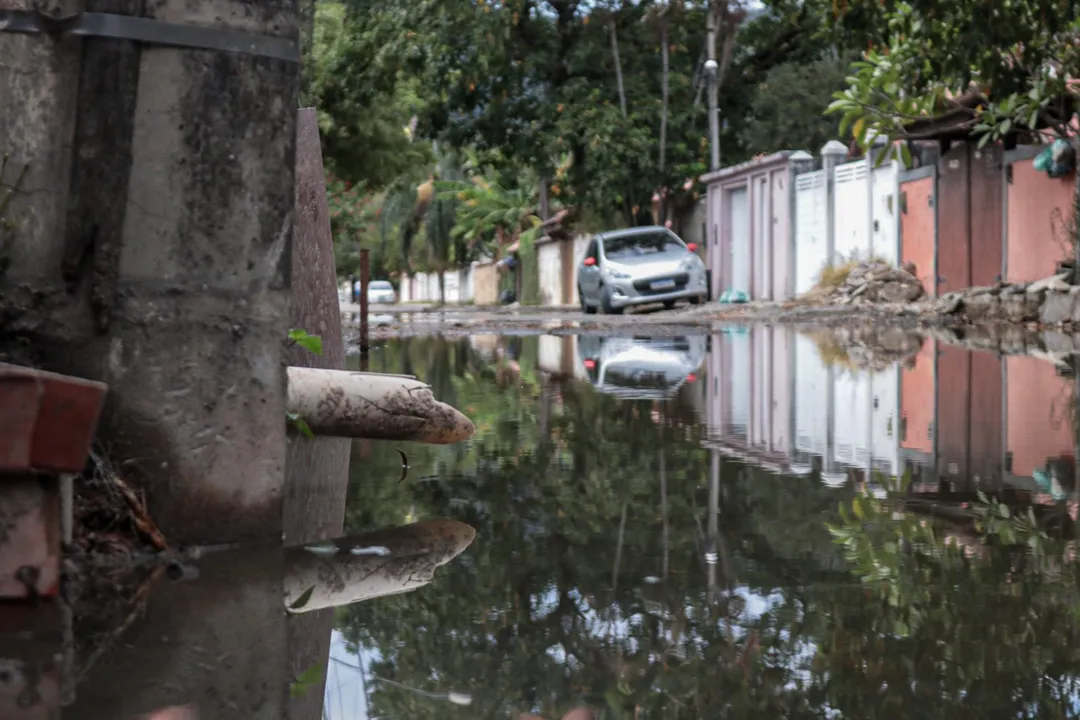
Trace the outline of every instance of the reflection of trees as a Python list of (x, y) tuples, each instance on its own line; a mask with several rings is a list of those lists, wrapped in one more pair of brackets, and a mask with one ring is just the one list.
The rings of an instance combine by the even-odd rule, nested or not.
[(1080, 665), (1077, 568), (1068, 545), (1050, 538), (1044, 528), (1053, 515), (1007, 505), (982, 495), (968, 508), (954, 507), (951, 521), (930, 522), (893, 500), (883, 501), (867, 496), (854, 499), (840, 523), (830, 528), (864, 586), (840, 592), (825, 591), (816, 598), (825, 617), (815, 669), (815, 688), (828, 703), (850, 717), (1074, 717)]
[[(386, 598), (352, 607), (340, 618), (348, 640), (377, 649), (382, 659), (371, 669), (378, 675), (435, 693), (454, 688), (473, 693), (473, 706), (457, 709), (381, 684), (372, 693), (373, 712), (378, 715), (492, 717), (534, 708), (553, 718), (583, 700), (608, 708), (610, 717), (702, 717), (758, 711), (787, 716), (814, 715), (807, 693), (793, 693), (809, 632), (805, 593), (784, 589), (841, 578), (838, 556), (822, 523), (837, 497), (814, 481), (791, 483), (725, 460), (717, 526), (732, 559), (719, 580), (721, 587), (748, 586), (764, 594), (777, 591), (777, 602), (763, 617), (750, 621), (737, 594), (722, 591), (718, 602), (709, 603), (701, 543), (695, 530), (708, 506), (710, 460), (694, 428), (683, 425), (660, 433), (651, 402), (623, 402), (574, 383), (551, 389), (535, 372), (535, 342), (524, 341), (512, 378), (457, 344), (417, 340), (402, 345), (404, 356), (373, 357), (372, 370), (400, 371), (406, 366), (434, 387), (436, 396), (467, 412), (478, 428), (474, 442), (457, 448), (404, 447), (412, 466), (409, 480), (397, 485), (401, 462), (392, 445), (378, 445), (369, 462), (355, 468), (347, 521), (350, 531), (399, 523), (415, 507), (418, 516), (448, 515), (476, 527), (478, 537), (467, 552), (440, 572), (435, 584), (406, 596)], [(627, 514), (616, 580), (612, 576), (623, 508)]]

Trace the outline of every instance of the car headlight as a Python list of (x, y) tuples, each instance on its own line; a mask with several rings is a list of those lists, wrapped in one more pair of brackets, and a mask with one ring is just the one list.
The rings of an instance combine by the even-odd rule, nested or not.
[(608, 269), (607, 273), (609, 278), (616, 279), (628, 279), (632, 276), (628, 273), (616, 270)]
[(690, 256), (683, 260), (680, 266), (681, 269), (688, 271), (698, 269), (703, 265), (702, 261), (696, 256)]

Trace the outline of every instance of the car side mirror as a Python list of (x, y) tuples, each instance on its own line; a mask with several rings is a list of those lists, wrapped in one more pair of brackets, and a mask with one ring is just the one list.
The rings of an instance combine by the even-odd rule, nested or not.
[(595, 266), (596, 264), (596, 259), (593, 257), (586, 257), (584, 260), (584, 265), (589, 266)]
[(687, 244), (687, 247), (690, 252), (696, 252), (698, 248), (697, 244), (692, 242)]

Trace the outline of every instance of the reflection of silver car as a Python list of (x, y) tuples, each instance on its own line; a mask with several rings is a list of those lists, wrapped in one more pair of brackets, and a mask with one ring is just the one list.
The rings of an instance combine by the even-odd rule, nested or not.
[(578, 336), (577, 353), (588, 378), (596, 388), (604, 392), (628, 399), (663, 399), (672, 396), (684, 383), (693, 381), (695, 372), (702, 366), (706, 353), (707, 338), (703, 336), (688, 336), (656, 338)]
[(369, 281), (368, 288), (368, 303), (379, 303), (392, 304), (396, 302), (396, 293), (392, 285), (389, 281), (381, 280)]
[(703, 300), (707, 292), (705, 264), (696, 253), (696, 244), (687, 245), (676, 235), (665, 227), (653, 226), (600, 233), (590, 241), (585, 256), (578, 268), (577, 281), (581, 306), (584, 313), (595, 313), (599, 307), (607, 313), (620, 313), (629, 306), (660, 302), (670, 309), (679, 299), (686, 299), (695, 305)]

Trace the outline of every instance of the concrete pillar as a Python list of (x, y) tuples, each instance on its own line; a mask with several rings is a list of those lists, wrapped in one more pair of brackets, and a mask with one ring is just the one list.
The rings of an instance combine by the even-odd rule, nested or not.
[[(13, 202), (9, 273), (0, 279), (6, 329), (26, 335), (41, 349), (41, 366), (106, 382), (111, 389), (102, 421), (102, 435), (127, 478), (146, 491), (150, 510), (173, 543), (223, 542), (280, 536), (285, 447), (283, 341), (287, 326), (298, 64), (238, 53), (160, 47), (138, 48), (125, 41), (87, 39), (81, 87), (75, 88), (80, 40), (0, 34), (0, 128), (16, 164), (30, 163), (25, 189)], [(295, 4), (216, 0), (195, 5), (179, 0), (149, 5), (146, 13), (157, 19), (297, 38)], [(89, 8), (124, 12), (123, 2)], [(78, 97), (78, 128), (70, 119)]]
[[(324, 170), (315, 108), (302, 108), (297, 118), (294, 237), (292, 251), (292, 296), (289, 325), (322, 337), (323, 352), (321, 357), (295, 345), (284, 352), (289, 366), (344, 370), (344, 352), (335, 263), (326, 194)], [(308, 438), (298, 434), (289, 436), (286, 454), (283, 524), (285, 544), (294, 545), (342, 535), (351, 445), (348, 438), (326, 437)], [(290, 677), (296, 677), (316, 663), (324, 663), (329, 654), (334, 610), (329, 608), (287, 618)], [(288, 699), (288, 718), (295, 719), (320, 717), (326, 680), (325, 673), (305, 694)]]
[(814, 171), (814, 157), (807, 151), (800, 150), (791, 154), (788, 159), (789, 171), (788, 175), (789, 199), (789, 236), (788, 240), (790, 249), (788, 255), (789, 264), (787, 274), (788, 286), (781, 289), (784, 299), (789, 299), (794, 297), (796, 293), (797, 259), (797, 234), (798, 220), (796, 212), (796, 179), (799, 174)]
[(834, 196), (835, 192), (834, 169), (837, 165), (842, 164), (848, 150), (843, 144), (835, 140), (831, 140), (822, 147), (820, 153), (826, 178), (827, 229), (826, 244), (826, 255), (829, 259), (829, 263), (835, 262), (835, 207)]
[[(30, 340), (38, 355), (27, 360), (59, 373), (66, 370), (49, 352), (53, 343), (85, 337), (91, 332), (89, 304), (67, 291), (60, 269), (65, 252), (65, 222), (71, 166), (82, 39), (67, 37), (52, 39), (14, 33), (0, 33), (0, 159), (6, 159), (0, 183), (0, 204), (10, 197), (6, 210), (0, 212), (0, 325), (9, 333), (18, 333)], [(6, 9), (31, 10), (33, 0), (9, 0), (3, 4)], [(80, 3), (69, 0), (58, 4), (58, 11), (64, 15), (81, 10)], [(12, 189), (21, 177), (18, 192)]]

